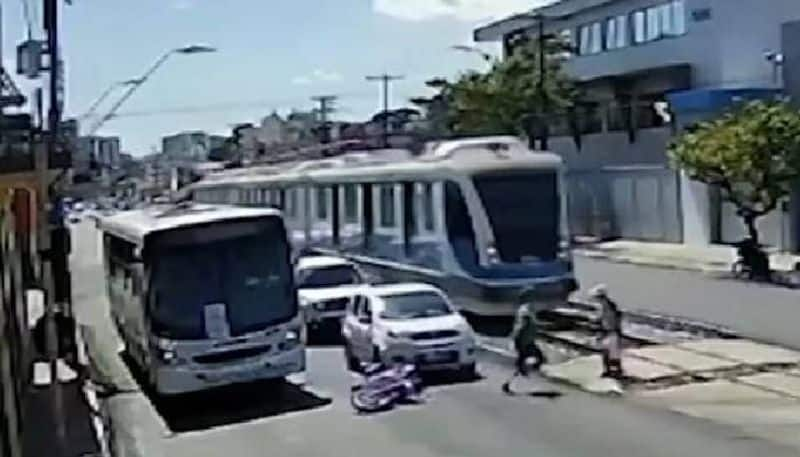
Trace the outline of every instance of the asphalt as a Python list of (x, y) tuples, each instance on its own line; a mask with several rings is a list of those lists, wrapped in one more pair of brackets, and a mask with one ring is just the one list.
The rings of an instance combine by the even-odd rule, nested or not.
[(337, 345), (309, 347), (305, 387), (289, 383), (277, 386), (265, 383), (237, 386), (165, 403), (144, 392), (117, 353), (119, 346), (109, 322), (98, 253), (99, 239), (89, 223), (75, 227), (73, 238), (76, 317), (87, 332), (96, 376), (122, 390), (103, 401), (112, 426), (112, 436), (119, 455), (156, 457), (255, 456), (348, 456), (352, 455), (417, 456), (555, 456), (571, 457), (609, 455), (624, 457), (701, 455), (707, 457), (768, 455), (773, 456), (796, 455), (792, 450), (743, 435), (734, 429), (615, 398), (596, 397), (534, 378), (534, 387), (546, 391), (560, 391), (565, 395), (555, 399), (505, 396), (499, 388), (511, 369), (502, 359), (484, 357), (480, 362), (481, 378), (467, 383), (439, 376), (428, 390), (429, 399), (424, 405), (403, 406), (389, 412), (371, 416), (355, 415), (349, 404), (349, 388), (354, 379), (345, 369), (342, 351)]
[(580, 257), (575, 259), (577, 276), (583, 290), (588, 290), (593, 284), (606, 283), (611, 295), (623, 309), (648, 311), (690, 318), (725, 326), (749, 338), (800, 350), (800, 291), (766, 284), (730, 279), (713, 278), (697, 272), (639, 266)]

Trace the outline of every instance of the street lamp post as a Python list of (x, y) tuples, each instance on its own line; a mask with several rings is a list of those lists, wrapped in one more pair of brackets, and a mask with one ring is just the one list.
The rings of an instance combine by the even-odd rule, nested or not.
[(78, 118), (83, 120), (92, 116), (99, 105), (116, 89), (120, 87), (135, 85), (140, 83), (142, 81), (139, 79), (129, 79), (131, 80), (119, 81), (113, 83), (92, 103), (87, 111)]
[(479, 55), (482, 59), (488, 63), (492, 62), (495, 59), (492, 55), (476, 47), (467, 45), (454, 45), (450, 47), (450, 49), (458, 51), (471, 53)]
[(141, 77), (136, 79), (135, 81), (117, 102), (110, 108), (109, 112), (105, 115), (94, 125), (90, 134), (93, 135), (104, 123), (113, 118), (117, 111), (133, 94), (141, 86), (174, 54), (194, 54), (216, 52), (215, 48), (199, 45), (191, 45), (185, 47), (172, 49), (164, 53)]

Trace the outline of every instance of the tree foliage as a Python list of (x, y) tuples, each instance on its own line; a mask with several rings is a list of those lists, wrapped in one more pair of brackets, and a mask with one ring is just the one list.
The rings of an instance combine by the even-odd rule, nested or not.
[(756, 219), (776, 209), (782, 199), (788, 196), (791, 191), (792, 182), (800, 177), (800, 113), (782, 102), (755, 101), (747, 103), (716, 119), (702, 123), (684, 133), (670, 146), (669, 155), (674, 165), (685, 170), (690, 178), (720, 188), (725, 199), (735, 205), (738, 214), (744, 221), (753, 240), (758, 241), (758, 234), (755, 224)]
[(426, 116), (432, 131), (457, 135), (513, 134), (518, 135), (527, 133), (529, 120), (533, 114), (539, 113), (545, 116), (563, 112), (574, 104), (577, 94), (574, 83), (564, 72), (562, 66), (568, 46), (564, 41), (552, 39), (547, 41), (545, 52), (546, 77), (543, 91), (540, 84), (539, 46), (537, 42), (530, 41), (520, 46), (507, 59), (492, 62), (490, 70), (484, 72), (472, 71), (463, 73), (452, 81), (441, 78), (432, 79), (426, 84), (437, 93), (431, 97), (418, 97), (410, 101), (426, 109)]

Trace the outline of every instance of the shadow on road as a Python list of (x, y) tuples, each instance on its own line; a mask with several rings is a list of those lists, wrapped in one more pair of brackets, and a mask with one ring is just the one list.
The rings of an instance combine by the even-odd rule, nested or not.
[(456, 371), (433, 371), (431, 372), (422, 372), (422, 379), (426, 387), (446, 386), (450, 385), (474, 383), (482, 380), (485, 378), (478, 372), (469, 375), (465, 375)]
[(474, 330), (479, 334), (486, 336), (497, 337), (504, 337), (510, 335), (513, 325), (513, 317), (497, 317), (477, 316), (469, 314), (465, 314), (465, 317)]
[(126, 355), (122, 356), (138, 383), (168, 427), (174, 433), (180, 433), (207, 429), (323, 407), (331, 403), (333, 399), (320, 397), (296, 385), (284, 380), (269, 380), (233, 385), (212, 389), (207, 391), (167, 397), (157, 395), (145, 382), (142, 374)]

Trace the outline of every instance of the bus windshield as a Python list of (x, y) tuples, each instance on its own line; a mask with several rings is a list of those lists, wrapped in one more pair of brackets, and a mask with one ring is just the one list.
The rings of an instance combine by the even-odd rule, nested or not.
[(512, 263), (542, 260), (553, 260), (557, 254), (559, 238), (560, 200), (558, 191), (556, 171), (533, 171), (529, 170), (478, 175), (473, 179), (493, 230), (497, 250), (502, 261)]
[(170, 235), (168, 239), (157, 240), (151, 263), (153, 272), (151, 286), (150, 314), (154, 332), (161, 337), (176, 339), (206, 339), (204, 306), (211, 304), (224, 304), (231, 335), (235, 336), (264, 329), (268, 326), (289, 320), (297, 314), (297, 304), (294, 296), (285, 231), (279, 219), (271, 218), (266, 221), (234, 223), (249, 228), (235, 237), (214, 235), (215, 228), (232, 235), (230, 223), (205, 228), (210, 236), (197, 236), (196, 229), (184, 229)]

